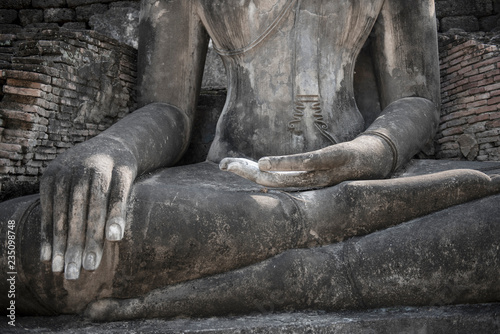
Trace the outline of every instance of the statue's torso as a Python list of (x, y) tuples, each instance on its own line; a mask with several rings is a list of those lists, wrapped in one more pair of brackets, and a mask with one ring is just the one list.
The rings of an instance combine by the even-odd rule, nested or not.
[(208, 159), (217, 161), (226, 156), (243, 156), (256, 159), (266, 155), (292, 154), (321, 148), (335, 143), (352, 139), (364, 129), (364, 121), (356, 106), (352, 84), (355, 60), (373, 26), (384, 0), (350, 0), (346, 1), (316, 0), (255, 0), (247, 1), (199, 0), (199, 9), (202, 20), (224, 60), (229, 77), (228, 99), (217, 128), (217, 134)]

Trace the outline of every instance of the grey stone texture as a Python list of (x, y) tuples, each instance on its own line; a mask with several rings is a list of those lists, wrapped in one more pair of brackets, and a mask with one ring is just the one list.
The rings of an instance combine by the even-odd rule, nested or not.
[(465, 31), (470, 32), (478, 31), (480, 26), (479, 25), (479, 20), (474, 16), (455, 16), (453, 17), (446, 17), (441, 20), (441, 27), (442, 31), (447, 31), (453, 28), (459, 28)]
[(493, 6), (495, 0), (477, 0), (473, 1), (467, 0), (436, 0), (436, 5), (437, 17), (440, 18), (447, 16), (461, 16), (465, 15), (484, 16), (491, 15), (494, 9)]
[(71, 7), (75, 7), (85, 5), (87, 5), (99, 3), (110, 3), (115, 1), (113, 0), (66, 0), (68, 6)]
[(341, 334), (406, 333), (410, 334), (425, 333), (452, 333), (459, 334), (482, 333), (497, 333), (500, 326), (500, 304), (485, 304), (481, 305), (438, 306), (419, 308), (415, 307), (393, 308), (354, 312), (350, 311), (328, 313), (320, 312), (275, 313), (271, 308), (262, 308), (262, 313), (250, 316), (202, 319), (184, 319), (170, 320), (158, 319), (104, 323), (93, 323), (75, 316), (41, 317), (21, 317), (16, 322), (18, 329), (8, 328), (4, 322), (0, 324), (3, 334), (19, 333), (19, 328), (34, 333), (50, 333), (85, 334), (90, 332), (96, 334), (149, 333), (233, 334), (237, 333), (254, 334), (293, 334), (298, 333), (321, 334), (332, 333)]
[(89, 22), (90, 27), (94, 30), (104, 34), (121, 42), (129, 45), (137, 49), (138, 45), (138, 36), (139, 10), (131, 7), (111, 7), (108, 11), (104, 12), (103, 7), (96, 8), (93, 9), (96, 10), (103, 11), (102, 13), (96, 14), (91, 16)]
[(74, 9), (66, 8), (49, 8), (44, 11), (44, 21), (48, 23), (64, 23), (69, 22), (74, 20), (76, 16), (75, 11)]
[(28, 8), (32, 5), (32, 0), (2, 0), (0, 3), (0, 8), (5, 9), (19, 9)]
[(32, 0), (32, 6), (35, 8), (41, 8), (45, 9), (50, 8), (54, 8), (65, 7), (66, 5), (66, 0)]
[(445, 32), (453, 28), (462, 29), (466, 31), (477, 31), (481, 30), (486, 31), (490, 31), (498, 27), (497, 20), (494, 18), (499, 14), (498, 5), (496, 0), (477, 0), (473, 1), (465, 0), (435, 0), (437, 16), (440, 21), (440, 31)]
[(20, 22), (22, 26), (26, 26), (30, 24), (43, 22), (44, 18), (44, 15), (42, 10), (38, 9), (23, 9), (19, 11), (19, 16)]
[[(105, 13), (108, 9), (109, 8), (107, 4), (103, 4), (99, 3), (97, 4), (93, 4), (89, 5), (81, 6), (75, 8), (76, 12), (76, 17), (78, 21), (88, 22), (91, 17), (96, 14), (101, 14)], [(114, 38), (117, 39), (118, 41), (118, 38)]]
[(9, 24), (14, 22), (18, 17), (18, 13), (16, 10), (8, 9), (0, 9), (0, 24)]

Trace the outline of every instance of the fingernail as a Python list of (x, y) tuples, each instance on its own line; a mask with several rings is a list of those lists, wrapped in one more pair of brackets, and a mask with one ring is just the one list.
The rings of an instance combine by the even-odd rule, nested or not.
[(55, 272), (63, 272), (64, 268), (64, 260), (63, 256), (59, 255), (55, 255), (52, 261), (52, 271)]
[(42, 245), (41, 250), (41, 261), (44, 262), (50, 261), (52, 253), (51, 250), (52, 249), (50, 244), (46, 242), (45, 241)]
[(122, 239), (122, 227), (117, 223), (114, 223), (110, 224), (107, 230), (106, 236), (107, 240), (112, 241), (118, 241)]
[(86, 255), (84, 265), (84, 269), (89, 270), (95, 270), (96, 268), (96, 253), (94, 252), (90, 252)]
[(79, 278), (79, 269), (75, 262), (70, 262), (66, 267), (65, 274), (65, 278), (68, 280), (75, 280)]
[(266, 158), (261, 158), (259, 161), (259, 168), (262, 170), (270, 170), (271, 168), (271, 164), (270, 159)]
[(224, 170), (223, 171), (227, 170), (227, 165), (228, 167), (227, 161), (223, 160), (222, 160), (219, 165), (220, 170)]

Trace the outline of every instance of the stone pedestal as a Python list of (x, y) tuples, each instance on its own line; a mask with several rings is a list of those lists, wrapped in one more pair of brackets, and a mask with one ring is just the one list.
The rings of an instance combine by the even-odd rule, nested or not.
[(286, 333), (443, 333), (498, 333), (500, 329), (500, 304), (494, 304), (422, 307), (406, 307), (353, 312), (320, 313), (316, 312), (287, 313), (279, 314), (258, 314), (250, 316), (220, 318), (163, 320), (159, 319), (128, 321), (105, 323), (92, 323), (75, 316), (43, 317), (24, 317), (16, 318), (16, 328), (8, 326), (6, 321), (0, 323), (0, 332), (5, 333), (29, 332), (34, 333), (94, 333), (98, 334), (119, 333), (209, 333), (218, 334), (241, 333), (277, 334)]

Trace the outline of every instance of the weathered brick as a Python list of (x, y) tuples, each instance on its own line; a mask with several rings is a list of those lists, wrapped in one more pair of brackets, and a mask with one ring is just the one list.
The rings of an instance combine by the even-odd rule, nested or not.
[(479, 107), (485, 105), (487, 105), (488, 101), (486, 100), (480, 100), (476, 101), (472, 103), (468, 103), (466, 107), (471, 109), (474, 108)]
[(491, 71), (497, 68), (495, 64), (492, 64), (478, 68), (479, 72), (479, 73), (483, 73), (486, 72)]
[(495, 96), (497, 97), (494, 97), (488, 100), (488, 105), (497, 104), (499, 104), (500, 102), (500, 96)]
[(471, 110), (474, 110), (476, 114), (481, 114), (490, 112), (498, 110), (498, 107), (495, 105), (485, 105), (487, 106), (483, 106), (476, 108), (471, 108)]
[[(496, 115), (498, 116), (497, 119), (487, 122), (485, 126), (487, 130), (488, 129), (491, 129), (500, 128), (500, 115)], [(490, 120), (492, 117), (491, 116), (490, 114)]]
[(3, 76), (8, 79), (9, 78), (24, 80), (29, 81), (38, 82), (46, 84), (50, 84), (51, 82), (51, 77), (48, 75), (43, 74), (34, 72), (27, 71), (9, 70), (3, 70), (4, 74)]
[(472, 117), (468, 119), (468, 123), (471, 124), (479, 122), (486, 121), (490, 119), (490, 115), (486, 113), (487, 114), (483, 114), (473, 117)]
[(460, 127), (457, 127), (453, 128), (447, 129), (442, 132), (443, 136), (450, 136), (463, 133), (463, 129)]

